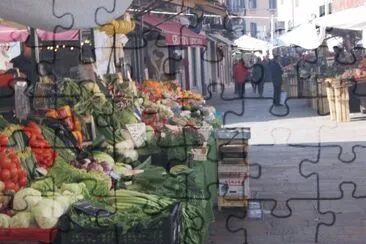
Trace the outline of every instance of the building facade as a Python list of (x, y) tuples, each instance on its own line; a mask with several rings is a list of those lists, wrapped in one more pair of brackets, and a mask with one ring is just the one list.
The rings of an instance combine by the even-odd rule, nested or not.
[(336, 12), (351, 8), (358, 7), (366, 3), (366, 0), (333, 0), (333, 8), (334, 12)]
[(226, 6), (230, 14), (237, 15), (242, 17), (241, 21), (236, 20), (236, 25), (242, 25), (243, 33), (259, 39), (270, 40), (271, 36), (271, 29), (275, 33), (277, 14), (277, 8), (278, 0), (226, 0)]
[[(310, 21), (315, 18), (320, 17), (326, 14), (331, 14), (333, 11), (333, 6), (334, 4), (332, 0), (310, 0), (312, 1), (306, 0), (278, 0), (278, 25), (282, 27), (284, 31), (288, 31), (292, 28)], [(344, 0), (339, 0), (339, 2), (344, 2)]]

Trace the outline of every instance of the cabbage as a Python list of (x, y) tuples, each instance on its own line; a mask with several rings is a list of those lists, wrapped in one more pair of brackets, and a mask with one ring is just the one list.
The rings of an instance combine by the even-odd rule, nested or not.
[(99, 152), (97, 151), (92, 153), (93, 158), (99, 162), (104, 162), (102, 161), (108, 162), (111, 168), (113, 168), (114, 164), (114, 159), (108, 154), (103, 152)]
[(138, 152), (135, 150), (131, 150), (123, 152), (123, 154), (122, 154), (126, 160), (129, 160), (134, 162), (134, 161), (138, 160)]
[(55, 201), (56, 200), (59, 203), (63, 210), (63, 212), (66, 212), (72, 204), (79, 200), (82, 200), (83, 198), (83, 196), (81, 195), (77, 195), (70, 193), (72, 192), (65, 191), (63, 194), (63, 195), (56, 197)]
[(61, 186), (61, 190), (62, 192), (66, 191), (66, 190), (78, 195), (82, 194), (82, 192), (83, 190), (81, 185), (79, 184), (83, 184), (85, 187), (85, 184), (83, 183), (72, 183), (68, 184), (64, 183)]
[(9, 227), (26, 228), (32, 227), (36, 227), (35, 219), (33, 215), (29, 212), (20, 212), (18, 213), (10, 219), (10, 222)]
[(103, 173), (98, 172), (96, 173), (91, 171), (86, 173), (86, 170), (81, 170), (76, 168), (65, 162), (65, 160), (59, 157), (55, 161), (54, 165), (49, 171), (49, 177), (53, 177), (57, 186), (63, 185), (61, 184), (66, 183), (76, 183), (74, 182), (84, 183), (86, 187), (83, 191), (83, 195), (86, 199), (90, 195), (104, 196), (109, 194), (112, 184), (111, 178), (107, 175)]
[(3, 214), (0, 214), (0, 228), (7, 228), (9, 227), (11, 218), (7, 215)]
[(41, 192), (32, 188), (24, 188), (16, 193), (13, 200), (13, 209), (17, 211), (30, 211), (32, 207), (42, 200)]
[(61, 204), (55, 200), (47, 199), (42, 199), (36, 206), (32, 208), (32, 213), (34, 217), (35, 215), (35, 219), (40, 228), (44, 229), (48, 229), (52, 228), (57, 224), (58, 220), (66, 211)]
[(131, 140), (126, 140), (121, 142), (117, 144), (116, 143), (116, 148), (117, 152), (122, 154), (124, 151), (133, 150), (134, 148), (134, 142)]

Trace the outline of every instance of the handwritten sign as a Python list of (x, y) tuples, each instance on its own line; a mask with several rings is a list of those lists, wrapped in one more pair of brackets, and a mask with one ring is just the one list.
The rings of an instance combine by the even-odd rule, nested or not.
[(126, 125), (127, 129), (129, 132), (136, 147), (139, 147), (143, 145), (147, 139), (146, 132), (146, 124), (144, 123), (139, 123), (135, 124), (128, 124)]

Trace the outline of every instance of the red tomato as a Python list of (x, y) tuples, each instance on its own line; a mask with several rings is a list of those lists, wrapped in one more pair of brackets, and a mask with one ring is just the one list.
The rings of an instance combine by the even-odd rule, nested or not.
[(8, 169), (12, 168), (12, 161), (9, 159), (7, 158), (5, 158), (0, 162), (2, 169)]
[(4, 181), (4, 182), (9, 180), (11, 177), (11, 175), (10, 170), (6, 169), (2, 169), (1, 172), (0, 176), (2, 181)]
[(19, 179), (24, 178), (28, 175), (27, 174), (26, 171), (24, 169), (20, 169), (19, 171), (18, 169), (18, 178), (21, 178)]
[(24, 132), (28, 138), (31, 138), (32, 134), (29, 130), (24, 130)]
[(19, 180), (19, 184), (22, 188), (23, 187), (27, 185), (27, 178), (25, 177), (21, 178)]
[(16, 186), (15, 183), (11, 182), (12, 181), (8, 181), (6, 182), (5, 183), (5, 188), (9, 190), (15, 190)]
[(40, 128), (35, 122), (32, 121), (28, 123), (27, 127), (31, 129), (31, 131), (35, 132), (35, 134), (41, 134), (42, 132)]
[(15, 184), (15, 188), (13, 189), (17, 192), (18, 190), (19, 192), (20, 186), (19, 184)]
[(3, 137), (1, 138), (0, 139), (0, 143), (1, 147), (7, 147), (9, 143), (8, 140), (8, 138), (7, 137)]
[(5, 152), (1, 152), (0, 155), (0, 162), (4, 160), (4, 158), (7, 158), (7, 156)]
[(14, 167), (10, 169), (11, 178), (17, 177), (18, 179), (18, 169), (15, 167)]

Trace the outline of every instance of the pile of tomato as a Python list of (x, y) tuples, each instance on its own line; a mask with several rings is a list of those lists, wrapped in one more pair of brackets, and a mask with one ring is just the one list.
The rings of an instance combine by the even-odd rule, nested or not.
[(48, 142), (43, 136), (41, 128), (34, 122), (29, 122), (27, 126), (23, 128), (24, 133), (26, 134), (29, 140), (29, 145), (37, 161), (37, 166), (46, 169), (51, 168), (57, 156), (57, 151), (56, 153)]
[(0, 148), (0, 182), (2, 182), (6, 190), (12, 190), (17, 191), (23, 187), (27, 186), (27, 172), (23, 168), (21, 162), (18, 157), (14, 149), (8, 147), (8, 138), (5, 136), (0, 136), (0, 143), (1, 147)]

